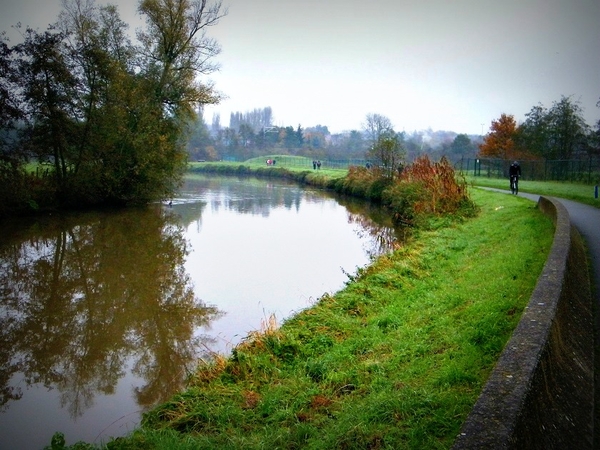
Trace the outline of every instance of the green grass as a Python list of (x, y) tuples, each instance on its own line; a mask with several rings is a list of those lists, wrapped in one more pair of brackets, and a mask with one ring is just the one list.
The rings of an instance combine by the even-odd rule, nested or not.
[[(236, 168), (241, 165), (246, 166), (252, 169), (269, 169), (274, 170), (282, 168), (294, 172), (310, 172), (324, 177), (335, 178), (339, 178), (343, 177), (348, 173), (347, 169), (328, 168), (323, 165), (321, 169), (313, 170), (312, 165), (312, 160), (305, 157), (282, 155), (268, 155), (255, 158), (242, 162), (190, 162), (188, 165), (191, 170), (198, 167), (207, 166), (220, 166)], [(265, 162), (269, 158), (275, 159), (277, 162), (275, 166), (268, 167)]]
[(111, 449), (166, 448), (256, 449), (277, 448), (335, 449), (344, 448), (445, 449), (452, 444), (527, 303), (551, 246), (554, 226), (525, 198), (473, 189), (472, 196), (481, 209), (477, 217), (440, 229), (420, 232), (410, 243), (359, 271), (338, 294), (323, 296), (314, 306), (289, 319), (279, 328), (271, 321), (236, 348), (230, 358), (217, 358), (212, 364), (199, 369), (192, 378), (188, 389), (145, 415), (144, 428), (111, 443)]
[[(519, 180), (519, 191), (573, 200), (579, 202), (600, 208), (600, 199), (594, 198), (595, 193), (594, 186), (567, 182), (537, 181)], [(507, 190), (509, 189), (509, 181), (506, 179), (490, 178), (477, 176), (468, 176), (467, 180), (471, 185), (489, 187)]]

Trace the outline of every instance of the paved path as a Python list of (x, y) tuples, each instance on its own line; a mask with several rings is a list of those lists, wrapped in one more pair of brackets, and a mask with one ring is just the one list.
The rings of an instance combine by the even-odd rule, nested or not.
[[(586, 242), (591, 260), (594, 285), (598, 287), (593, 293), (600, 306), (600, 209), (573, 201), (559, 198), (557, 198), (565, 207), (569, 214), (571, 222), (577, 229)], [(519, 197), (524, 197), (537, 202), (540, 196), (536, 194), (519, 193)], [(483, 188), (485, 189), (510, 194), (510, 191), (490, 188)]]
[[(559, 198), (556, 199), (565, 206), (569, 214), (571, 222), (577, 229), (585, 241), (587, 246), (592, 267), (592, 294), (598, 308), (595, 315), (596, 333), (596, 337), (590, 337), (590, 339), (595, 339), (595, 402), (594, 448), (600, 449), (600, 209), (573, 201)], [(524, 193), (517, 194), (522, 197), (528, 198), (536, 202), (538, 201), (539, 195)], [(509, 191), (494, 189), (488, 189), (509, 194)]]
[[(586, 242), (591, 260), (594, 285), (600, 288), (600, 209), (573, 201), (559, 198), (557, 198), (565, 207), (569, 214), (571, 222), (577, 229)], [(521, 193), (518, 195), (531, 199), (537, 203), (540, 195)], [(596, 289), (595, 296), (600, 305), (600, 289)]]
[[(565, 207), (569, 214), (571, 222), (577, 229), (586, 242), (589, 254), (591, 260), (593, 281), (595, 288), (593, 294), (596, 299), (598, 305), (600, 306), (600, 209), (574, 201), (558, 198), (558, 199)], [(537, 202), (540, 195), (524, 194), (518, 194), (521, 196), (525, 196)]]

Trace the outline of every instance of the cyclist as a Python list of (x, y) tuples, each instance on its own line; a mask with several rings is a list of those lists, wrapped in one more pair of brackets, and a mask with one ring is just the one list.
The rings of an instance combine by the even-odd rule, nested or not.
[(514, 194), (518, 194), (518, 180), (521, 175), (521, 169), (519, 163), (515, 160), (511, 165), (509, 169), (510, 185), (511, 192)]

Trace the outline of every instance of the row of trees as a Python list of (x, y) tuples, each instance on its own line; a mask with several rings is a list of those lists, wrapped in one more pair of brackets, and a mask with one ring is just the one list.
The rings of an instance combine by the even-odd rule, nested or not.
[[(586, 124), (580, 104), (569, 97), (564, 96), (548, 109), (540, 104), (531, 109), (523, 123), (518, 125), (513, 115), (503, 114), (491, 123), (490, 131), (485, 137), (447, 132), (423, 131), (397, 134), (398, 144), (403, 147), (407, 160), (411, 161), (423, 155), (438, 159), (443, 156), (454, 162), (463, 158), (488, 157), (503, 159), (538, 159), (557, 160), (576, 159), (600, 154), (600, 120), (592, 127)], [(246, 113), (232, 113), (229, 128), (222, 128), (218, 120), (210, 130), (199, 114), (195, 135), (190, 144), (189, 149), (193, 159), (230, 159), (241, 160), (269, 152), (286, 153), (320, 159), (360, 159), (373, 156), (371, 151), (374, 143), (382, 135), (391, 136), (390, 132), (393, 128), (389, 119), (378, 114), (368, 114), (362, 129), (331, 136), (326, 126), (319, 125), (311, 128), (275, 127), (269, 122), (259, 122), (256, 118), (267, 117), (272, 120), (273, 116), (271, 107)]]
[[(379, 114), (367, 114), (362, 128), (338, 134), (331, 134), (326, 126), (320, 125), (304, 128), (300, 124), (296, 128), (289, 126), (273, 126), (271, 122), (260, 122), (260, 118), (269, 117), (272, 121), (273, 115), (271, 107), (243, 113), (239, 112), (231, 114), (230, 127), (221, 127), (219, 115), (214, 117), (210, 126), (205, 122), (201, 111), (197, 112), (197, 117), (191, 128), (192, 132), (188, 145), (191, 160), (207, 160), (230, 159), (240, 161), (267, 153), (291, 154), (308, 157), (312, 159), (364, 159), (378, 136), (377, 132), (393, 129), (390, 119)], [(403, 133), (397, 137), (402, 141), (408, 159), (413, 160), (417, 157), (425, 154), (438, 158), (445, 154), (451, 161), (466, 157), (476, 157), (478, 136), (470, 136), (447, 131), (425, 130), (411, 133)]]
[[(65, 0), (58, 21), (43, 33), (27, 28), (23, 33), (23, 42), (11, 47), (4, 34), (0, 40), (0, 181), (1, 203), (27, 202), (31, 205), (45, 197), (44, 202), (73, 205), (111, 203), (117, 204), (145, 202), (170, 196), (178, 186), (187, 159), (185, 131), (198, 105), (216, 103), (219, 97), (212, 85), (199, 83), (198, 76), (212, 72), (216, 68), (210, 60), (220, 52), (218, 44), (205, 33), (226, 13), (219, 2), (209, 5), (206, 0), (139, 0), (138, 11), (145, 19), (145, 27), (137, 32), (137, 45), (130, 41), (127, 24), (122, 21), (115, 6), (98, 6), (91, 0)], [(47, 176), (30, 180), (24, 169), (27, 162), (32, 160), (48, 165)], [(40, 184), (36, 198), (32, 184)]]
[[(253, 133), (258, 133), (262, 130), (271, 127), (273, 123), (273, 115), (272, 110), (269, 106), (264, 108), (258, 108), (248, 112), (244, 113), (239, 112), (231, 113), (230, 120), (230, 128), (239, 131), (245, 127), (249, 127)], [(213, 129), (219, 129), (219, 116), (218, 115), (213, 120)]]
[(226, 159), (245, 160), (272, 151), (324, 158), (330, 135), (327, 127), (319, 126), (306, 129), (299, 125), (295, 128), (291, 126), (273, 126), (273, 117), (271, 108), (267, 107), (243, 113), (237, 112), (231, 114), (229, 127), (221, 127), (219, 115), (214, 116), (210, 129), (204, 119), (201, 111), (197, 112), (196, 120), (191, 124), (191, 135), (188, 144), (188, 151), (192, 160), (205, 160)]
[(523, 159), (565, 160), (585, 158), (600, 154), (600, 119), (593, 129), (583, 119), (583, 111), (579, 103), (570, 97), (562, 96), (560, 100), (553, 103), (551, 107), (547, 108), (540, 104), (532, 108), (526, 115), (525, 121), (518, 125), (513, 115), (502, 114), (499, 119), (492, 121), (489, 133), (485, 136), (484, 141), (480, 146), (480, 156), (498, 158), (508, 160)]

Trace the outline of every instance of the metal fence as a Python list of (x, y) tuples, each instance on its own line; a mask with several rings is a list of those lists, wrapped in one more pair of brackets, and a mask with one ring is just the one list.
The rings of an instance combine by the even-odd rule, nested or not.
[[(519, 160), (523, 180), (550, 181), (564, 181), (588, 184), (600, 184), (600, 156), (591, 156), (584, 159), (562, 160)], [(509, 167), (513, 160), (482, 158), (463, 158), (451, 160), (456, 170), (468, 176), (479, 176), (491, 178), (508, 178)], [(275, 158), (277, 167), (302, 167), (313, 168), (313, 161), (309, 158), (290, 155), (279, 155)], [(352, 166), (365, 166), (369, 163), (369, 159), (321, 159), (321, 168), (333, 168), (346, 169)]]
[[(280, 155), (270, 160), (275, 162), (275, 166), (284, 167), (304, 167), (312, 169), (313, 167), (313, 162), (320, 161), (321, 165), (320, 167), (323, 168), (347, 169), (351, 166), (365, 166), (369, 160), (363, 159), (319, 159), (317, 158), (313, 160), (305, 157), (290, 155)], [(264, 157), (265, 163), (269, 157)]]
[[(568, 160), (519, 160), (523, 179), (527, 180), (548, 181), (564, 181), (591, 184), (598, 184), (600, 180), (600, 157), (595, 156), (586, 159)], [(508, 178), (509, 167), (513, 160), (465, 158), (454, 163), (455, 169), (466, 175), (481, 176), (491, 178)]]

